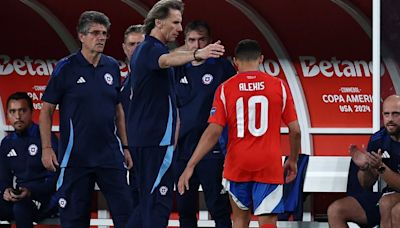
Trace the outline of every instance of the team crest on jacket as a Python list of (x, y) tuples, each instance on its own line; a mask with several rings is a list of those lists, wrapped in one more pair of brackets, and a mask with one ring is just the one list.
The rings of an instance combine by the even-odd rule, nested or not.
[(164, 186), (161, 186), (159, 189), (161, 195), (165, 196), (166, 195), (168, 191), (168, 187)]
[(213, 75), (209, 74), (204, 74), (206, 75), (203, 75), (202, 79), (202, 83), (206, 85), (209, 85), (213, 80)]
[(104, 75), (104, 78), (107, 84), (112, 85), (113, 83), (113, 78), (111, 74), (107, 73)]
[(37, 154), (38, 150), (38, 146), (34, 144), (32, 144), (28, 147), (28, 151), (31, 156), (35, 156)]
[(62, 198), (60, 198), (58, 202), (60, 208), (65, 208), (67, 204), (67, 203), (66, 199)]

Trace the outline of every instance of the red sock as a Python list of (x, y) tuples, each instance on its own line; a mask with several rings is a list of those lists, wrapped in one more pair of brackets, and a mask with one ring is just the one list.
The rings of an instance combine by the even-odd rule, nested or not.
[(274, 224), (265, 224), (260, 227), (261, 228), (276, 228), (278, 227)]

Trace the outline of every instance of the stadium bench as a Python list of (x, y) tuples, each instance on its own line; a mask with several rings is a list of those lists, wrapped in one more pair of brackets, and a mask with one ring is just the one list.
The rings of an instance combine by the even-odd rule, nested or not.
[[(303, 190), (303, 192), (308, 193), (327, 192), (325, 193), (340, 192), (346, 192), (347, 179), (350, 161), (350, 157), (330, 156), (310, 156), (307, 169), (305, 175)], [(311, 221), (313, 220), (311, 213), (303, 217), (303, 221), (298, 222), (284, 221), (278, 221), (278, 227), (286, 228), (303, 227), (309, 227), (313, 228), (328, 227), (328, 223), (315, 222)], [(107, 216), (108, 212), (101, 209), (98, 214), (106, 218), (91, 218), (91, 226), (101, 226), (103, 227), (112, 226), (112, 220)], [(200, 211), (199, 216), (199, 221), (198, 223), (199, 227), (214, 227), (215, 225), (214, 221), (210, 220), (210, 217), (207, 211)], [(47, 219), (39, 223), (42, 224), (59, 224), (58, 219)], [(169, 221), (169, 226), (175, 227), (179, 227), (179, 221), (175, 218), (171, 218)], [(258, 227), (257, 221), (252, 221), (249, 227)], [(359, 227), (352, 223), (351, 222), (350, 227)], [(7, 222), (0, 222), (0, 224), (7, 224)]]

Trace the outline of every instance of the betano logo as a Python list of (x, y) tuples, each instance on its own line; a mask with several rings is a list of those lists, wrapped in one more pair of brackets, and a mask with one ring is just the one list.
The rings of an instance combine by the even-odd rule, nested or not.
[(21, 76), (29, 74), (29, 75), (48, 76), (51, 74), (57, 62), (56, 60), (46, 60), (38, 59), (34, 60), (27, 56), (24, 57), (24, 59), (14, 59), (12, 60), (9, 56), (5, 55), (0, 55), (0, 76), (12, 74), (14, 72)]
[[(320, 74), (326, 77), (331, 77), (335, 76), (340, 77), (371, 77), (372, 73), (372, 61), (368, 62), (363, 60), (356, 60), (352, 61), (348, 60), (339, 60), (335, 57), (333, 57), (329, 60), (317, 60), (317, 58), (313, 56), (300, 56), (299, 59), (302, 71), (303, 77), (314, 77)], [(381, 76), (383, 76), (385, 72), (385, 67), (381, 63)]]
[[(352, 78), (371, 77), (372, 73), (372, 61), (358, 60), (340, 60), (332, 56), (330, 60), (322, 59), (318, 59), (314, 56), (299, 56), (299, 63), (293, 63), (296, 64), (300, 64), (301, 72), (297, 72), (305, 78), (312, 78), (320, 75), (329, 78), (335, 77), (348, 78)], [(53, 71), (58, 60), (31, 59), (28, 55), (21, 59), (11, 59), (8, 55), (0, 54), (0, 76), (6, 76), (15, 73), (21, 76), (27, 75), (36, 76), (49, 76)], [(282, 67), (279, 62), (271, 59), (266, 59), (260, 66), (260, 70), (272, 76), (277, 76), (282, 72)], [(123, 77), (127, 75), (127, 64), (122, 61), (119, 61), (120, 70)], [(381, 76), (383, 76), (385, 72), (385, 67), (381, 63)]]
[[(54, 69), (58, 61), (53, 59), (33, 59), (26, 55), (23, 59), (15, 58), (17, 59), (11, 59), (9, 55), (0, 54), (0, 76), (6, 76), (11, 75), (15, 73), (20, 76), (30, 75), (31, 76), (50, 76)], [(119, 65), (121, 72), (121, 76), (124, 77), (127, 75), (127, 71), (128, 67), (123, 61), (119, 61)]]
[[(332, 56), (330, 60), (318, 59), (314, 56), (299, 56), (299, 60), (301, 72), (297, 72), (301, 75), (306, 78), (310, 78), (318, 76), (323, 76), (327, 78), (336, 77), (348, 78), (367, 77), (371, 77), (372, 73), (372, 61), (358, 60), (340, 60)], [(282, 66), (280, 66), (279, 62), (270, 59), (266, 59), (263, 64), (260, 65), (260, 69), (266, 73), (272, 76), (278, 76), (281, 72)], [(381, 76), (383, 76), (385, 72), (385, 67), (381, 63)], [(296, 65), (297, 63), (293, 63)]]

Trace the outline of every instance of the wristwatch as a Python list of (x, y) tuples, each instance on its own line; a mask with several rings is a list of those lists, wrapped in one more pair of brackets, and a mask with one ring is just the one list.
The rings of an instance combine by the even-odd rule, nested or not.
[(385, 166), (381, 165), (380, 168), (379, 166), (377, 170), (379, 174), (383, 174), (385, 172), (386, 168)]

